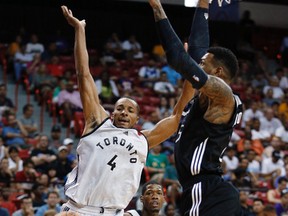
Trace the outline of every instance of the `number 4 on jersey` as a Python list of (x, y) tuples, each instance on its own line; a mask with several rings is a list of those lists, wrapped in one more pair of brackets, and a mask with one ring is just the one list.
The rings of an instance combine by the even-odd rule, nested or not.
[(116, 166), (116, 162), (114, 162), (117, 157), (117, 155), (116, 155), (107, 163), (110, 167), (111, 165), (111, 171), (113, 171), (113, 170)]

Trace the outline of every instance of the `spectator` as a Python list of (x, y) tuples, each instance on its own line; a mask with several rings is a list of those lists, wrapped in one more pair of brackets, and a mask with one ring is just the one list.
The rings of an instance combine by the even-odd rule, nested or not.
[(62, 147), (61, 145), (58, 149), (57, 159), (50, 165), (53, 166), (56, 168), (56, 176), (60, 181), (64, 182), (66, 179), (67, 175), (72, 169), (72, 163), (68, 158), (68, 150), (66, 146), (64, 144)]
[(253, 118), (255, 118), (259, 119), (264, 116), (264, 114), (261, 110), (260, 107), (260, 103), (256, 101), (253, 100), (248, 103), (250, 104), (247, 104), (247, 108), (246, 109), (243, 113), (243, 115), (241, 123), (241, 128), (245, 128), (246, 124), (250, 122)]
[(19, 189), (23, 189), (30, 190), (35, 182), (38, 175), (37, 171), (34, 169), (34, 165), (33, 161), (29, 158), (23, 162), (23, 170), (16, 172), (15, 179), (16, 184), (17, 182), (17, 186)]
[(273, 183), (276, 178), (281, 175), (281, 176), (285, 175), (284, 163), (281, 157), (280, 151), (276, 150), (275, 149), (272, 153), (272, 157), (264, 158), (262, 161), (261, 168), (262, 166), (261, 172), (261, 176), (265, 177), (266, 179), (271, 181), (273, 185)]
[(38, 135), (39, 137), (38, 125), (35, 118), (34, 117), (34, 108), (32, 104), (25, 104), (23, 107), (22, 113), (23, 113), (22, 117), (20, 118), (20, 122), (21, 122), (23, 126), (26, 130), (28, 134), (28, 137), (33, 139), (37, 139)]
[(70, 138), (65, 138), (63, 142), (63, 145), (67, 147), (68, 154), (67, 157), (71, 162), (74, 162), (76, 160), (76, 156), (73, 152), (73, 147), (74, 141)]
[(105, 46), (107, 51), (111, 54), (113, 58), (118, 59), (125, 59), (124, 54), (122, 46), (122, 42), (119, 37), (117, 33), (113, 32), (106, 42)]
[(269, 81), (269, 85), (265, 86), (264, 86), (263, 90), (263, 94), (266, 94), (269, 88), (273, 89), (273, 98), (278, 100), (282, 100), (284, 96), (284, 92), (282, 88), (280, 88), (279, 83), (280, 85), (279, 81), (280, 82), (277, 76), (272, 76)]
[(164, 72), (162, 72), (161, 71), (159, 80), (154, 83), (154, 90), (158, 96), (164, 96), (169, 98), (174, 96), (175, 94), (175, 89), (173, 85), (167, 80), (167, 74)]
[(146, 65), (144, 65), (139, 69), (138, 76), (140, 83), (142, 87), (146, 87), (153, 88), (155, 82), (159, 80), (160, 76), (160, 71), (156, 64), (155, 60), (151, 59), (150, 58)]
[(97, 87), (99, 97), (103, 104), (113, 104), (118, 100), (120, 95), (116, 84), (114, 80), (110, 76), (107, 70), (104, 70), (100, 75), (100, 77), (95, 81), (96, 89)]
[(168, 81), (172, 84), (175, 88), (179, 86), (182, 86), (181, 82), (182, 80), (182, 76), (178, 73), (166, 63), (161, 69), (161, 71), (166, 73)]
[(53, 151), (54, 150), (49, 149), (49, 140), (47, 135), (40, 135), (38, 144), (36, 148), (32, 150), (31, 154), (31, 158), (35, 165), (35, 170), (36, 168), (37, 172), (43, 173), (47, 173), (48, 168), (51, 163), (56, 160), (57, 157)]
[(143, 54), (141, 45), (137, 40), (135, 35), (130, 35), (128, 39), (123, 41), (122, 46), (124, 53), (126, 57), (126, 59), (131, 60), (135, 59), (137, 60), (142, 59), (144, 55)]
[(23, 74), (26, 74), (27, 70), (27, 65), (28, 63), (33, 61), (33, 55), (29, 53), (26, 52), (26, 44), (21, 44), (20, 49), (20, 50), (15, 53), (14, 58), (14, 65), (13, 63), (14, 69), (14, 77), (16, 82), (20, 81), (22, 77)]
[(170, 164), (165, 167), (165, 169), (163, 179), (163, 183), (167, 189), (166, 191), (167, 197), (170, 203), (176, 208), (180, 197), (182, 194), (182, 187), (179, 182), (178, 177), (177, 171), (175, 165), (174, 153), (169, 156), (170, 160)]
[(8, 96), (7, 98), (7, 86), (3, 83), (1, 83), (0, 86), (0, 116), (2, 116), (3, 112), (6, 110), (12, 109), (12, 110), (14, 109), (14, 105), (12, 101)]
[(226, 168), (228, 172), (231, 171), (235, 170), (238, 167), (239, 161), (238, 157), (236, 156), (236, 152), (234, 148), (234, 147), (229, 146), (226, 149), (224, 157), (223, 155), (223, 160), (224, 160), (226, 164)]
[(274, 112), (272, 108), (266, 108), (264, 114), (264, 116), (260, 118), (260, 130), (264, 130), (269, 132), (271, 136), (275, 135), (276, 130), (280, 127), (283, 127), (283, 125), (280, 120), (276, 117), (274, 117)]
[(62, 144), (61, 134), (62, 132), (61, 126), (58, 124), (56, 124), (51, 127), (50, 138), (50, 146), (52, 150), (56, 153), (58, 150), (58, 149)]
[(248, 198), (249, 192), (244, 190), (240, 190), (239, 194), (240, 198), (240, 202), (243, 214), (243, 216), (254, 216), (253, 212), (252, 211), (252, 206), (248, 205)]
[(63, 118), (64, 118), (62, 122), (64, 126), (69, 126), (70, 123), (73, 117), (73, 113), (76, 111), (82, 111), (83, 107), (82, 108), (82, 103), (80, 98), (80, 94), (78, 90), (74, 88), (74, 82), (72, 81), (68, 81), (66, 85), (66, 89), (60, 91), (59, 95), (58, 96), (58, 105), (63, 111)]
[(152, 181), (153, 179), (159, 183), (162, 183), (165, 170), (169, 163), (167, 155), (161, 152), (162, 148), (162, 146), (161, 144), (154, 147), (150, 151), (147, 158), (146, 165), (148, 171)]
[(259, 198), (255, 198), (253, 201), (253, 212), (255, 216), (262, 216), (263, 211), (264, 207), (265, 207), (264, 202), (263, 200)]
[(11, 215), (13, 216), (34, 216), (34, 209), (32, 203), (32, 198), (26, 194), (25, 194), (21, 196), (21, 202), (20, 209), (16, 211)]
[(5, 141), (5, 143), (7, 146), (11, 146), (13, 145), (17, 147), (18, 148), (26, 148), (30, 147), (26, 144), (26, 139), (28, 135), (28, 133), (20, 121), (16, 118), (16, 114), (12, 112), (9, 115), (8, 113), (7, 122), (7, 126), (6, 124), (3, 128), (2, 135)]
[(40, 206), (37, 210), (35, 216), (43, 216), (47, 210), (52, 209), (53, 209), (58, 213), (59, 213), (61, 208), (59, 203), (60, 199), (59, 200), (59, 195), (56, 191), (52, 191), (48, 193), (47, 200), (47, 204)]
[(2, 158), (0, 162), (0, 186), (4, 188), (5, 187), (9, 187), (11, 182), (13, 179), (13, 175), (10, 169), (9, 170), (8, 159), (6, 158)]
[(19, 156), (19, 152), (18, 148), (14, 146), (10, 146), (8, 152), (9, 155), (8, 160), (9, 164), (9, 168), (11, 171), (13, 175), (14, 177), (16, 173), (16, 172), (24, 170), (23, 169), (23, 161)]
[(39, 42), (39, 38), (37, 34), (33, 33), (35, 34), (31, 34), (30, 39), (31, 40), (27, 43), (26, 52), (27, 53), (34, 55), (35, 53), (39, 53), (42, 54), (45, 50), (44, 46), (43, 44)]
[(277, 204), (281, 203), (281, 192), (285, 189), (287, 188), (288, 179), (285, 177), (281, 177), (276, 181), (278, 181), (277, 188), (272, 188), (267, 191), (267, 199), (270, 204)]
[(278, 203), (275, 205), (276, 213), (277, 211), (277, 216), (287, 215), (288, 213), (288, 189), (287, 187), (281, 191), (281, 194), (280, 203)]

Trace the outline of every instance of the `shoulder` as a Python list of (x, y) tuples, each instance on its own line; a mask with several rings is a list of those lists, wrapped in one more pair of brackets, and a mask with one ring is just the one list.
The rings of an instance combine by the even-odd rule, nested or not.
[(141, 216), (141, 212), (137, 210), (133, 210), (135, 209), (131, 210), (130, 210), (125, 213), (126, 215), (127, 216), (127, 215), (130, 216), (128, 215), (135, 216)]

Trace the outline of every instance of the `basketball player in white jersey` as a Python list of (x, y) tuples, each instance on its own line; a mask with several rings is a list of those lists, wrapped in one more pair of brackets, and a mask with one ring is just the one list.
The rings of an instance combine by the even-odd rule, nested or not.
[(78, 164), (69, 175), (65, 187), (65, 194), (70, 200), (62, 206), (62, 211), (76, 212), (79, 215), (96, 215), (106, 216), (123, 215), (124, 210), (135, 194), (139, 186), (142, 170), (145, 164), (148, 149), (168, 139), (177, 129), (183, 109), (194, 94), (192, 87), (188, 82), (184, 84), (182, 93), (175, 107), (172, 115), (162, 120), (152, 129), (139, 132), (133, 128), (139, 118), (139, 107), (135, 100), (128, 98), (121, 98), (116, 102), (114, 110), (110, 117), (100, 103), (97, 90), (92, 76), (91, 76), (88, 63), (89, 59), (86, 44), (85, 27), (86, 25), (85, 20), (78, 20), (66, 6), (62, 6), (63, 15), (75, 31), (75, 42), (74, 46), (75, 64), (77, 73), (78, 85), (83, 106), (83, 110), (85, 121), (84, 131), (77, 147)]

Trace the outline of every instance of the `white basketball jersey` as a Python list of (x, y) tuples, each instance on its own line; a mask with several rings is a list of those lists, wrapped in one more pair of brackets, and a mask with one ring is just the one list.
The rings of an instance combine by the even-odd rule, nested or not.
[(148, 152), (148, 144), (145, 136), (141, 133), (134, 129), (130, 129), (118, 128), (112, 124), (111, 119), (107, 119), (93, 131), (80, 139), (77, 149), (78, 159), (78, 164), (71, 172), (68, 177), (65, 187), (65, 194), (71, 199), (79, 204), (91, 206), (100, 207), (123, 209), (127, 206), (137, 191), (139, 186), (143, 167), (145, 165)]

